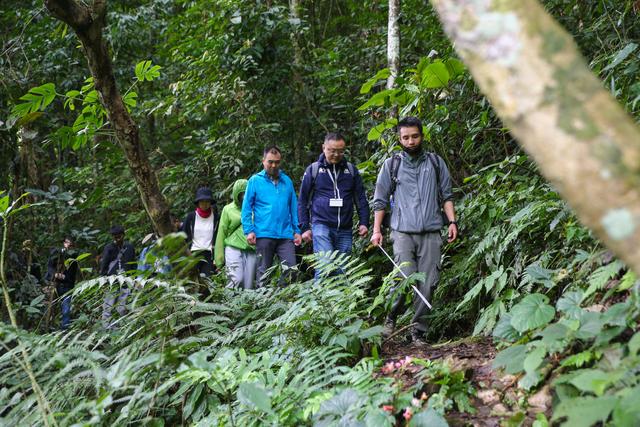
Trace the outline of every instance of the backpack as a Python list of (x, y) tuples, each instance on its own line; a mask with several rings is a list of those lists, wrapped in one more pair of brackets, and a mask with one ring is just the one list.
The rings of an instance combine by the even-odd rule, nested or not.
[[(442, 205), (442, 193), (440, 187), (440, 166), (435, 153), (427, 152), (427, 157), (434, 168), (436, 175), (436, 186), (438, 190), (438, 204), (440, 207), (440, 212), (444, 226), (449, 225), (449, 220), (444, 211)], [(393, 155), (391, 163), (391, 172), (390, 170), (391, 178), (390, 203), (393, 207), (394, 201), (394, 193), (395, 193), (398, 181), (398, 172), (401, 161), (401, 156), (397, 153)]]
[[(319, 171), (320, 166), (320, 162), (316, 161), (311, 164), (311, 189), (308, 200), (307, 205), (307, 209), (310, 209), (312, 202), (313, 198), (313, 194), (315, 190), (315, 181)], [(351, 163), (347, 161), (347, 167), (351, 175), (355, 178), (355, 166)], [(355, 180), (354, 183), (355, 185)]]

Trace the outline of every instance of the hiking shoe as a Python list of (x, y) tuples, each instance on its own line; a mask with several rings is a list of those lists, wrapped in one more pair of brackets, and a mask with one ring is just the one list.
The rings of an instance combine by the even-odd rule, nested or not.
[(414, 345), (419, 346), (425, 346), (428, 344), (427, 343), (424, 336), (424, 332), (414, 330), (414, 331), (411, 332), (411, 340)]
[(381, 334), (383, 339), (386, 339), (390, 337), (393, 333), (395, 329), (395, 322), (390, 319), (386, 319), (384, 324), (383, 329)]

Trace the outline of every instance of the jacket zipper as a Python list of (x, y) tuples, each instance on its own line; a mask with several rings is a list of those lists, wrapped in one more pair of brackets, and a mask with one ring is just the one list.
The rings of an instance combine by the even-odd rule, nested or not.
[[(338, 176), (336, 172), (335, 165), (333, 163), (333, 167), (335, 179), (335, 190), (334, 195), (339, 198), (338, 190)], [(338, 207), (338, 215), (337, 228), (340, 229), (341, 221), (341, 207)]]

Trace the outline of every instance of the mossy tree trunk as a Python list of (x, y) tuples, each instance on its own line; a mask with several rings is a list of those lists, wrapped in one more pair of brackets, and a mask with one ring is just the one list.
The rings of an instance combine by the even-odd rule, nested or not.
[(638, 272), (640, 272), (640, 147), (640, 132), (631, 118), (590, 71), (572, 38), (544, 9), (536, 0), (431, 0), (446, 31), (483, 92), (488, 97), (497, 113), (519, 142), (532, 156), (544, 174), (573, 208), (582, 222), (593, 230), (604, 243)]

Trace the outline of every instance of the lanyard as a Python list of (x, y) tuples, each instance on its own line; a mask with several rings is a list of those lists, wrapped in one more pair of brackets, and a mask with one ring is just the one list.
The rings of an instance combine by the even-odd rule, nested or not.
[[(334, 176), (329, 168), (327, 168), (327, 171), (332, 182), (334, 187), (334, 195), (336, 198), (340, 198), (339, 192), (337, 184), (337, 180), (339, 176), (339, 171), (335, 172), (335, 178), (334, 177)], [(333, 165), (334, 171), (335, 171), (335, 165)]]

